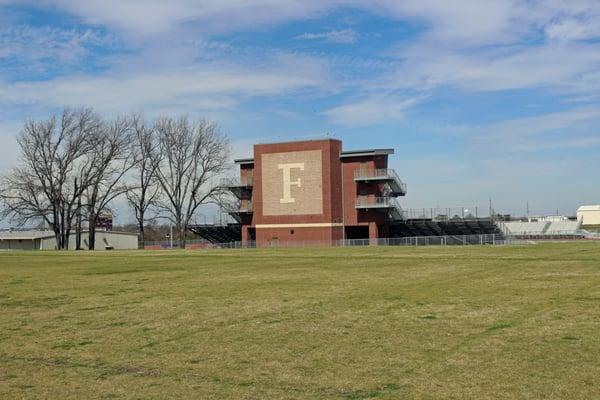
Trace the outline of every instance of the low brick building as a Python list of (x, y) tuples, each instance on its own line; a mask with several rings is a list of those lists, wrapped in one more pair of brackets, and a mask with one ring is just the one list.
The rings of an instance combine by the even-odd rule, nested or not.
[(261, 246), (300, 241), (332, 242), (343, 239), (374, 239), (389, 236), (389, 224), (402, 218), (402, 211), (396, 197), (406, 195), (406, 187), (394, 170), (388, 168), (388, 156), (394, 153), (393, 149), (373, 149), (353, 151), (342, 151), (342, 141), (332, 139), (318, 140), (254, 145), (254, 158), (234, 160), (240, 169), (239, 179), (228, 180), (225, 185), (239, 200), (237, 206), (229, 212), (240, 222), (242, 242), (254, 241)]

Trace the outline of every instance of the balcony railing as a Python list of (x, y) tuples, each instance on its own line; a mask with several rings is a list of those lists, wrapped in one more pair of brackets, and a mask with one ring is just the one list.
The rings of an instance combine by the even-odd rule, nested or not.
[(395, 198), (391, 197), (361, 197), (356, 200), (356, 208), (396, 208), (401, 209), (400, 205)]
[(355, 175), (354, 177), (355, 181), (388, 181), (392, 183), (390, 186), (392, 187), (393, 191), (401, 195), (405, 195), (407, 191), (407, 187), (405, 183), (400, 179), (395, 170), (391, 169), (360, 169), (355, 171)]
[(248, 198), (253, 189), (253, 175), (244, 175), (246, 176), (231, 178), (227, 178), (221, 179), (220, 183), (220, 187), (227, 190), (239, 199)]
[(253, 212), (253, 205), (252, 201), (248, 200), (242, 200), (237, 202), (227, 203), (221, 204), (221, 209), (225, 212), (230, 214), (249, 213)]
[(253, 176), (245, 176), (243, 177), (225, 178), (221, 179), (220, 184), (221, 187), (228, 188), (251, 187), (253, 186)]
[(393, 197), (361, 197), (356, 200), (356, 208), (365, 210), (368, 209), (377, 209), (386, 210), (389, 212), (388, 216), (393, 220), (397, 220), (404, 219), (404, 213), (400, 205), (397, 200)]

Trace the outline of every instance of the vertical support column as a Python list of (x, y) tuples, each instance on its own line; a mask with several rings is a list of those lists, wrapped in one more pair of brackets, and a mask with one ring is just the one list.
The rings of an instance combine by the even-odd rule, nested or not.
[(248, 226), (244, 225), (242, 225), (241, 233), (242, 239), (241, 237), (242, 243), (247, 243), (249, 240), (249, 233)]
[(369, 237), (370, 243), (371, 245), (375, 245), (377, 244), (378, 236), (378, 228), (376, 223), (374, 222), (369, 222)]

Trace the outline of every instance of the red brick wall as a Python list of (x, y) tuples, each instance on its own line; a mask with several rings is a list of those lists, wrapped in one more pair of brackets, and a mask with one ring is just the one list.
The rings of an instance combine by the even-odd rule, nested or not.
[[(299, 227), (298, 224), (342, 224), (342, 216), (341, 162), (339, 156), (341, 152), (341, 141), (331, 139), (327, 140), (254, 145), (254, 186), (253, 190), (254, 214), (252, 225), (256, 227), (256, 240), (260, 243), (268, 243), (275, 239), (281, 242), (315, 240), (334, 240), (341, 239), (343, 235), (343, 229), (339, 227)], [(320, 150), (322, 166), (322, 195), (323, 201), (321, 214), (292, 215), (263, 215), (262, 196), (263, 192), (262, 179), (262, 155), (269, 153), (279, 153), (305, 151)], [(261, 227), (261, 225), (285, 225), (281, 227)]]
[(344, 193), (343, 197), (344, 205), (344, 224), (348, 226), (351, 225), (368, 225), (371, 221), (382, 225), (385, 221), (385, 213), (374, 210), (374, 211), (357, 210), (355, 206), (358, 198), (361, 193), (361, 189), (365, 191), (368, 197), (374, 197), (379, 193), (380, 188), (374, 185), (358, 184), (354, 181), (355, 171), (359, 170), (362, 163), (365, 163), (367, 170), (387, 168), (387, 155), (371, 157), (358, 157), (344, 158), (342, 164)]
[[(357, 211), (355, 205), (359, 192), (354, 177), (355, 171), (359, 169), (362, 162), (366, 163), (366, 169), (387, 168), (387, 155), (345, 158), (341, 160), (342, 143), (336, 139), (323, 140), (254, 145), (254, 166), (241, 165), (241, 176), (244, 177), (248, 174), (253, 174), (253, 189), (252, 198), (254, 209), (252, 217), (244, 220), (242, 230), (242, 240), (249, 240), (248, 227), (256, 227), (256, 239), (259, 245), (269, 245), (273, 243), (279, 243), (338, 240), (344, 238), (344, 228), (340, 224), (369, 227), (369, 236), (373, 238), (386, 236), (385, 213), (377, 211)], [(305, 151), (321, 150), (323, 205), (321, 214), (289, 215), (263, 215), (262, 154)], [(369, 196), (376, 196), (380, 189), (376, 186), (365, 186)], [(330, 226), (297, 226), (300, 224), (322, 224)]]

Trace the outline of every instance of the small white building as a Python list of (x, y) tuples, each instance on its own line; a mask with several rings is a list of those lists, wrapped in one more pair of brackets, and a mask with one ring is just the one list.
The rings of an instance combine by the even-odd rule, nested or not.
[(577, 213), (577, 217), (578, 221), (580, 221), (583, 226), (588, 225), (600, 225), (600, 205), (586, 205), (578, 208)]
[[(56, 240), (53, 231), (35, 230), (20, 231), (16, 230), (11, 230), (7, 231), (0, 231), (0, 250), (52, 250), (56, 249)], [(134, 250), (138, 248), (138, 235), (133, 233), (106, 231), (96, 231), (96, 250)], [(69, 238), (69, 249), (75, 249), (76, 236), (73, 232)], [(88, 249), (87, 233), (85, 230), (82, 234), (82, 248)]]

